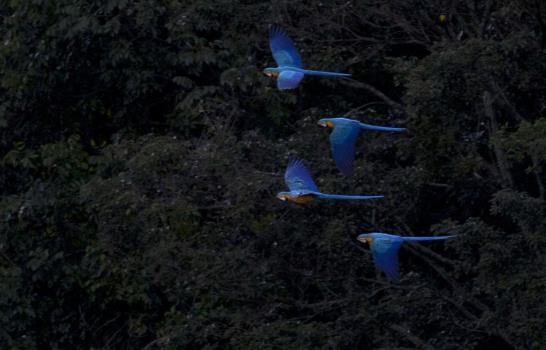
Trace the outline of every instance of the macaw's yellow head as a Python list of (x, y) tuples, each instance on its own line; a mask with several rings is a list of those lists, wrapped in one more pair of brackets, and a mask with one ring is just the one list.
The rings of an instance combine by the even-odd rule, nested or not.
[(264, 74), (269, 77), (276, 78), (278, 77), (279, 73), (275, 68), (265, 68), (263, 71)]
[(319, 125), (323, 127), (332, 128), (334, 127), (334, 123), (329, 119), (327, 118), (323, 118), (318, 121), (318, 125)]

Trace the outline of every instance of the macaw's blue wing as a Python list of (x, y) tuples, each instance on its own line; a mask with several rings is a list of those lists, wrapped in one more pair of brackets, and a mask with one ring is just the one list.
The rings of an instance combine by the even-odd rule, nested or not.
[(272, 52), (274, 58), (278, 66), (289, 66), (302, 68), (302, 63), (301, 58), (297, 50), (294, 46), (292, 41), (283, 29), (276, 25), (270, 26), (269, 35), (269, 40), (270, 48)]
[(286, 170), (285, 175), (285, 181), (290, 191), (304, 190), (315, 191), (319, 191), (311, 176), (307, 169), (301, 160), (297, 159), (291, 159)]
[(352, 175), (356, 141), (359, 134), (359, 128), (351, 125), (335, 125), (330, 137), (331, 147), (334, 159), (339, 170), (346, 176), (350, 176)]
[(399, 279), (399, 265), (398, 252), (403, 241), (395, 241), (388, 239), (378, 238), (373, 240), (371, 246), (374, 262), (379, 269), (383, 271), (390, 280), (397, 282)]
[(300, 72), (288, 71), (284, 71), (279, 74), (279, 75), (277, 79), (277, 86), (279, 90), (292, 89), (296, 88), (299, 84), (304, 76), (304, 74)]

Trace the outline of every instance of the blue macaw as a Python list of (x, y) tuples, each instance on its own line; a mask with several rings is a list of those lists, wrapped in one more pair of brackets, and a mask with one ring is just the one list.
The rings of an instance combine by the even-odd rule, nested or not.
[(399, 265), (398, 252), (403, 242), (410, 241), (420, 241), (443, 240), (456, 236), (413, 237), (408, 237), (376, 232), (373, 233), (361, 234), (357, 237), (357, 240), (363, 243), (369, 243), (372, 253), (374, 262), (377, 268), (384, 272), (389, 279), (396, 282), (399, 280)]
[(307, 70), (302, 68), (302, 60), (292, 41), (283, 29), (276, 25), (272, 25), (269, 30), (269, 42), (272, 53), (278, 67), (269, 67), (264, 69), (264, 74), (270, 77), (277, 78), (277, 86), (279, 90), (290, 89), (295, 89), (299, 84), (305, 75), (309, 75), (335, 77), (348, 77), (352, 74), (329, 72), (323, 71)]
[(331, 148), (335, 162), (339, 170), (346, 176), (351, 176), (353, 168), (353, 163), (355, 150), (355, 146), (357, 138), (361, 129), (385, 131), (401, 132), (407, 130), (403, 128), (385, 127), (366, 124), (352, 119), (340, 117), (334, 117), (330, 118), (319, 119), (318, 124), (324, 127), (333, 128), (330, 138)]
[(355, 200), (363, 200), (379, 198), (385, 197), (381, 195), (372, 196), (342, 195), (324, 194), (319, 191), (309, 172), (301, 160), (297, 159), (291, 159), (288, 164), (284, 178), (290, 192), (279, 192), (276, 197), (283, 201), (290, 201), (301, 204), (311, 202), (317, 198), (326, 199)]

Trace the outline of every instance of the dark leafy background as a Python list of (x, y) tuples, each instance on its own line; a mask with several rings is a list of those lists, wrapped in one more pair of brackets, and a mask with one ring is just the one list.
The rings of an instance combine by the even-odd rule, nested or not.
[[(9, 0), (0, 9), (0, 348), (4, 349), (546, 349), (545, 265), (546, 223), (545, 189), (546, 139), (546, 8), (540, 0), (428, 1), (317, 1), (149, 0), (69, 1)], [(267, 41), (267, 27), (279, 23), (293, 37), (307, 67), (352, 72), (353, 79), (306, 78), (297, 91), (281, 92), (260, 71), (273, 63)], [(408, 127), (406, 135), (366, 132), (358, 142), (355, 175), (347, 180), (339, 174), (330, 155), (326, 131), (315, 124), (326, 115), (350, 115), (367, 123)], [(282, 174), (289, 155), (303, 157), (323, 191), (385, 194), (385, 200), (362, 203), (318, 203), (303, 207), (277, 201), (275, 193), (284, 188)], [(410, 235), (457, 234), (458, 239), (404, 247), (400, 252), (402, 281), (394, 286), (376, 273), (368, 249), (355, 241), (357, 233), (379, 231)]]

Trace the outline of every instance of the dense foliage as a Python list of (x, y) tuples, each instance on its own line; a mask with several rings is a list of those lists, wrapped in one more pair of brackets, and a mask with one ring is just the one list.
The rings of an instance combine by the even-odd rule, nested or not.
[[(479, 349), (545, 349), (546, 235), (546, 6), (539, 0), (507, 0), (422, 2), (418, 0), (372, 1), (313, 1), (112, 0), (8, 0), (0, 8), (0, 344), (2, 349)], [(280, 23), (295, 40), (307, 67), (353, 72), (353, 79), (306, 78), (297, 91), (279, 91), (260, 71), (273, 63), (267, 42), (267, 28), (270, 23)], [(408, 127), (406, 135), (367, 132), (358, 142), (355, 174), (350, 180), (340, 176), (330, 155), (326, 132), (315, 124), (326, 115), (350, 115), (367, 123)], [(385, 200), (362, 203), (316, 203), (305, 207), (279, 202), (274, 193), (284, 189), (282, 174), (290, 154), (304, 158), (322, 190), (335, 192), (385, 194)], [(402, 283), (393, 285), (375, 271), (369, 250), (354, 240), (357, 234), (371, 230), (409, 235), (456, 234), (459, 238), (445, 242), (407, 245), (401, 251)]]

